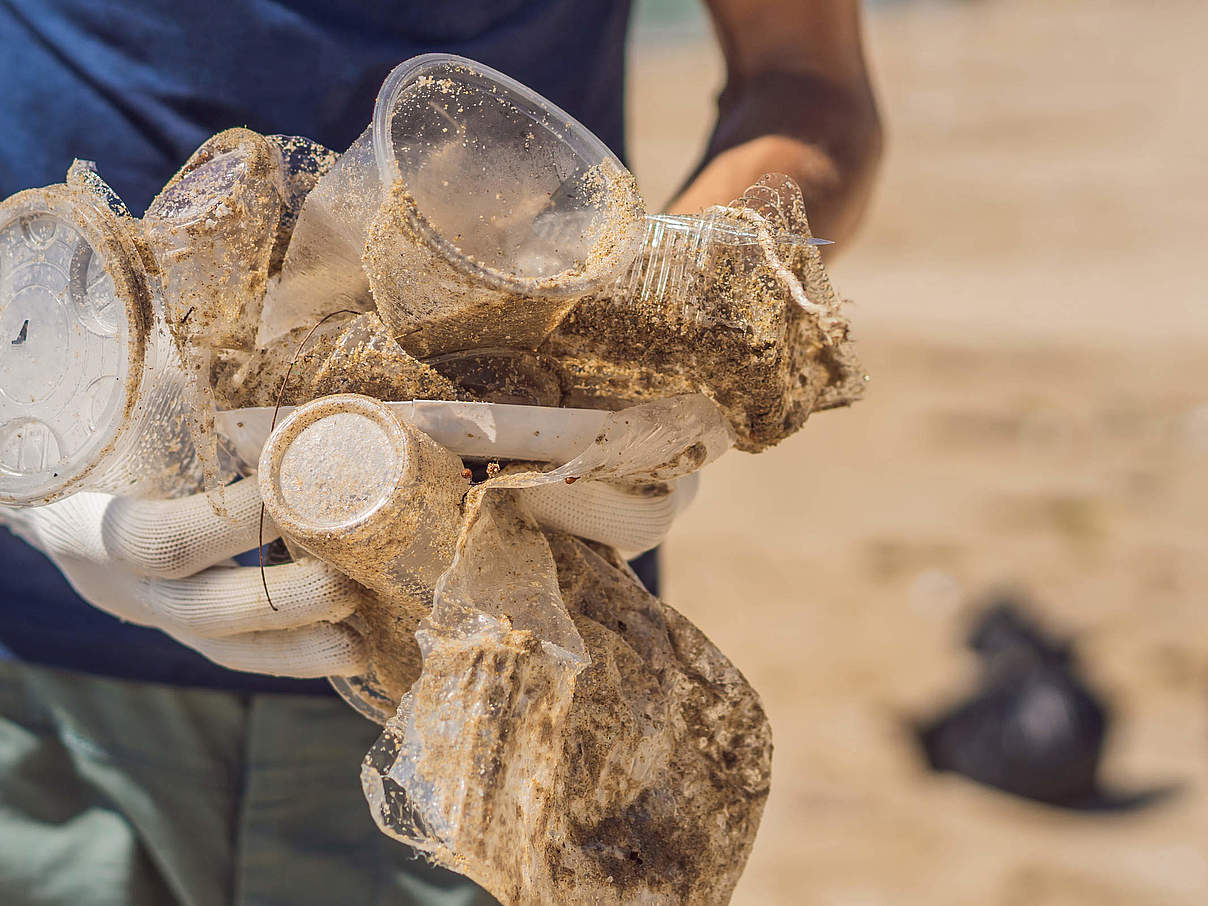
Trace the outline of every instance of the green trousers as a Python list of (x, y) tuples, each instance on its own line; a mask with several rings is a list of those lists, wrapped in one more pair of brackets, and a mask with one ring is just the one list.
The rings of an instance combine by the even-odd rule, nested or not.
[(359, 764), (379, 730), (335, 698), (243, 694), (123, 681), (0, 661), (0, 903), (4, 906), (221, 906), (483, 906), (496, 902), (467, 880), (425, 864), (412, 851), (378, 833), (359, 790)]

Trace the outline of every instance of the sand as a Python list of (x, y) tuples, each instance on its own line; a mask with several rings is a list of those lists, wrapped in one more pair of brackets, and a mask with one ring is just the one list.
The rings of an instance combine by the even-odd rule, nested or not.
[[(1205, 133), (1199, 97), (1208, 69), (1201, 47), (1208, 5), (1172, 0), (1151, 16), (1126, 0), (993, 1), (882, 6), (869, 17), (870, 41), (889, 132), (887, 167), (865, 229), (832, 267), (838, 289), (852, 298), (858, 351), (872, 378), (866, 398), (851, 409), (817, 414), (798, 435), (757, 459), (733, 452), (706, 470), (701, 496), (666, 545), (667, 600), (700, 626), (763, 694), (776, 744), (771, 796), (753, 855), (733, 902), (841, 906), (1149, 906), (1208, 902), (1208, 322), (1200, 263), (1208, 219), (1203, 176)], [(1028, 588), (1050, 624), (1079, 634), (1090, 673), (1118, 708), (1105, 774), (1119, 788), (1181, 781), (1182, 793), (1147, 811), (1120, 815), (1068, 815), (924, 772), (900, 728), (901, 716), (931, 709), (967, 688), (975, 664), (958, 646), (971, 596), (1000, 581)], [(656, 46), (638, 41), (631, 91), (632, 164), (647, 197), (667, 198), (702, 144), (719, 65), (706, 45)]]

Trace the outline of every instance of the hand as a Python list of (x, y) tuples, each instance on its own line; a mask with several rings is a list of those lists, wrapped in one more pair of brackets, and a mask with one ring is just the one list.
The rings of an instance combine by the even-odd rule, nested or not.
[[(215, 515), (204, 495), (166, 501), (139, 500), (85, 491), (41, 508), (0, 508), (0, 521), (52, 559), (82, 599), (121, 619), (160, 629), (219, 664), (235, 670), (301, 678), (356, 675), (366, 668), (365, 643), (344, 620), (355, 612), (366, 590), (313, 557), (261, 569), (226, 564), (231, 556), (255, 548), (259, 540), (260, 498), (255, 480), (242, 480), (226, 489), (228, 520)], [(631, 555), (657, 545), (696, 491), (692, 475), (669, 493), (588, 481), (514, 492), (537, 520), (547, 526), (618, 547)], [(265, 521), (264, 542), (279, 536), (271, 521)], [(264, 597), (266, 583), (273, 603)]]
[(727, 64), (728, 84), (719, 98), (717, 123), (697, 173), (668, 208), (674, 213), (693, 213), (715, 204), (729, 204), (766, 172), (786, 173), (802, 190), (813, 233), (838, 242), (851, 234), (866, 204), (882, 144), (880, 122), (863, 60), (857, 0), (707, 0)]
[(664, 540), (674, 519), (694, 500), (699, 484), (699, 472), (683, 477), (670, 487), (657, 486), (653, 488), (629, 487), (603, 481), (580, 480), (572, 485), (555, 484), (513, 491), (517, 499), (535, 520), (544, 526), (614, 547), (629, 559), (656, 546)]
[[(255, 480), (244, 480), (227, 488), (228, 521), (215, 515), (204, 495), (166, 501), (140, 500), (84, 491), (44, 507), (0, 510), (0, 521), (50, 557), (82, 598), (118, 618), (157, 628), (229, 669), (294, 677), (353, 675), (365, 669), (364, 643), (355, 632), (340, 622), (356, 610), (363, 591), (354, 582), (314, 559), (266, 568), (263, 581), (259, 568), (222, 565), (228, 558), (258, 546), (260, 499)], [(265, 522), (265, 542), (278, 536), (271, 522)], [(264, 595), (266, 581), (274, 606)]]

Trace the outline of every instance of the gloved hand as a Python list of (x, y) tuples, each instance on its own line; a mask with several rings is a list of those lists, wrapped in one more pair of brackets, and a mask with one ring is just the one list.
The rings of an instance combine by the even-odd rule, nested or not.
[(545, 526), (612, 546), (629, 559), (660, 544), (666, 536), (675, 517), (694, 500), (699, 484), (699, 473), (692, 473), (680, 479), (668, 491), (664, 486), (630, 487), (605, 481), (578, 481), (573, 484), (558, 483), (513, 491), (517, 498), (537, 522)]
[[(356, 610), (365, 591), (355, 582), (315, 558), (265, 568), (263, 581), (260, 568), (231, 565), (228, 558), (256, 547), (259, 540), (260, 498), (255, 479), (237, 482), (226, 489), (227, 520), (216, 516), (204, 494), (173, 500), (141, 500), (85, 491), (40, 508), (0, 508), (0, 521), (51, 558), (83, 599), (121, 619), (157, 628), (229, 669), (294, 677), (352, 676), (365, 670), (364, 642), (343, 620)], [(688, 479), (669, 495), (631, 490), (594, 480), (514, 492), (541, 523), (611, 545), (630, 555), (655, 546), (667, 532), (674, 517), (693, 496), (696, 482)], [(264, 542), (279, 534), (270, 519), (265, 521)], [(264, 595), (266, 581), (275, 611)]]
[[(364, 667), (363, 641), (349, 628), (338, 623), (356, 610), (361, 592), (358, 585), (316, 559), (266, 568), (265, 576), (275, 610), (267, 602), (259, 569), (223, 563), (235, 555), (257, 547), (261, 501), (255, 480), (241, 480), (226, 489), (229, 520), (216, 516), (204, 494), (172, 500), (142, 500), (84, 491), (43, 507), (0, 509), (0, 518), (18, 535), (50, 557), (80, 596), (100, 609), (122, 619), (160, 629), (218, 663), (231, 669), (296, 677), (355, 674)], [(278, 536), (270, 520), (265, 521), (265, 542)]]

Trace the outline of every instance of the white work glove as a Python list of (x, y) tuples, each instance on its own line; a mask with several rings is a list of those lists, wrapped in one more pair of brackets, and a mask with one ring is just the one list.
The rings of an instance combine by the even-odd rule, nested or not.
[(518, 499), (536, 521), (545, 526), (612, 546), (629, 559), (660, 544), (666, 536), (673, 521), (694, 499), (699, 485), (699, 473), (691, 473), (672, 485), (668, 494), (662, 486), (636, 488), (605, 481), (580, 480), (573, 484), (557, 483), (514, 491)]
[[(158, 628), (229, 669), (294, 677), (353, 675), (365, 669), (364, 642), (349, 627), (337, 624), (355, 611), (363, 593), (356, 583), (315, 559), (265, 568), (265, 577), (275, 610), (267, 602), (259, 568), (227, 565), (228, 558), (258, 546), (260, 499), (255, 479), (238, 482), (225, 489), (229, 520), (216, 516), (204, 494), (173, 500), (143, 500), (82, 491), (61, 501), (36, 508), (0, 509), (0, 519), (19, 536), (49, 556), (81, 597), (100, 609), (127, 621)], [(266, 519), (264, 541), (276, 539), (278, 530)]]
[[(216, 516), (204, 495), (168, 500), (143, 500), (82, 491), (56, 503), (34, 508), (0, 508), (0, 522), (50, 557), (82, 598), (120, 619), (158, 628), (229, 669), (294, 677), (347, 676), (365, 671), (365, 645), (356, 631), (341, 622), (355, 612), (365, 591), (352, 580), (313, 557), (261, 570), (229, 563), (229, 557), (255, 548), (259, 540), (260, 498), (255, 479), (236, 482), (226, 489), (227, 519)], [(613, 546), (630, 556), (654, 546), (665, 536), (674, 517), (695, 496), (696, 476), (688, 476), (669, 494), (654, 494), (594, 480), (515, 491), (537, 522)], [(278, 537), (276, 527), (266, 518), (263, 541)], [(264, 595), (266, 581), (275, 611)]]

